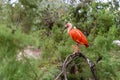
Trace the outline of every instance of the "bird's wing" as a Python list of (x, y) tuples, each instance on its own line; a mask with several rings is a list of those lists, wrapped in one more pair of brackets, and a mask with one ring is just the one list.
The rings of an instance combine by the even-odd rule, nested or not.
[(71, 29), (73, 30), (70, 30), (69, 34), (72, 38), (72, 39), (78, 43), (80, 43), (81, 39), (81, 34), (75, 29)]
[(76, 30), (80, 35), (81, 33), (81, 42), (85, 44), (88, 44), (87, 38), (86, 37), (80, 30), (76, 29)]
[(80, 44), (88, 44), (88, 42), (85, 36), (81, 31), (76, 28), (73, 28), (72, 31), (71, 29), (69, 33), (73, 40)]

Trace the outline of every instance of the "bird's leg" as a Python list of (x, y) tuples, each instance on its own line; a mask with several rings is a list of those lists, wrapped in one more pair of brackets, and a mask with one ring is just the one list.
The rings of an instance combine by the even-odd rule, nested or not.
[(78, 53), (80, 50), (78, 46), (74, 45), (72, 45), (72, 47), (74, 51), (74, 53)]
[(79, 43), (76, 43), (76, 44), (79, 49)]
[(79, 49), (80, 45), (79, 43), (76, 43), (76, 47), (78, 51), (80, 51), (80, 47)]

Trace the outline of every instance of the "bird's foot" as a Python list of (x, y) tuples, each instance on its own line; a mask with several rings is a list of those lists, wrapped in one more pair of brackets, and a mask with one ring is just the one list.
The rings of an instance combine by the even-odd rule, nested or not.
[(74, 53), (78, 53), (80, 51), (79, 46), (73, 45), (72, 46), (72, 47), (74, 51)]

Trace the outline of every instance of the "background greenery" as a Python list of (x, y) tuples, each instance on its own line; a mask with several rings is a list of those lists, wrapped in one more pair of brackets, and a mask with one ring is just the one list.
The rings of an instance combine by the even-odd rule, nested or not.
[[(102, 61), (99, 62), (96, 67), (96, 73), (99, 79), (102, 80), (120, 80), (120, 47), (117, 46), (113, 44), (113, 40), (120, 39), (120, 9), (120, 4), (119, 0), (115, 0), (109, 1), (105, 3), (103, 1), (97, 0), (66, 0), (52, 0), (18, 0), (17, 2), (11, 3), (12, 0), (0, 0), (0, 80), (54, 80), (57, 75), (60, 71), (62, 63), (67, 55), (71, 54), (73, 51), (71, 47), (71, 45), (75, 44), (75, 43), (68, 35), (66, 30), (63, 30), (66, 22), (71, 22), (75, 26), (83, 31), (86, 35), (90, 45), (87, 49), (83, 46), (80, 47), (81, 51), (87, 56), (94, 62), (98, 57), (98, 56), (102, 56), (103, 57)], [(68, 70), (68, 74), (69, 80), (87, 80), (91, 77), (91, 73), (87, 65), (84, 60), (80, 59), (76, 59), (69, 67)], [(29, 45), (32, 45), (36, 47), (36, 48), (40, 46), (40, 47), (42, 51), (40, 58), (36, 60), (24, 58), (24, 60), (22, 61), (17, 61), (16, 57), (18, 53), (18, 49), (19, 50), (25, 49), (24, 48)], [(73, 66), (75, 66), (75, 73), (70, 72), (70, 71)]]

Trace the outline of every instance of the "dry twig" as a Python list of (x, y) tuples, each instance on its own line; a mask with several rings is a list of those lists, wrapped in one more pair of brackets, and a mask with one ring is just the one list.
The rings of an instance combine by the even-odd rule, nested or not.
[(68, 80), (67, 77), (67, 70), (66, 70), (69, 64), (75, 59), (79, 57), (82, 57), (88, 64), (92, 73), (94, 80), (98, 80), (95, 73), (95, 67), (98, 62), (103, 58), (101, 57), (100, 57), (93, 63), (91, 62), (89, 58), (86, 57), (83, 53), (79, 52), (74, 52), (74, 53), (67, 56), (64, 62), (62, 67), (62, 71), (61, 71), (59, 75), (58, 73), (58, 75), (55, 79), (55, 80), (59, 80), (60, 77), (63, 73), (64, 77), (64, 80)]

